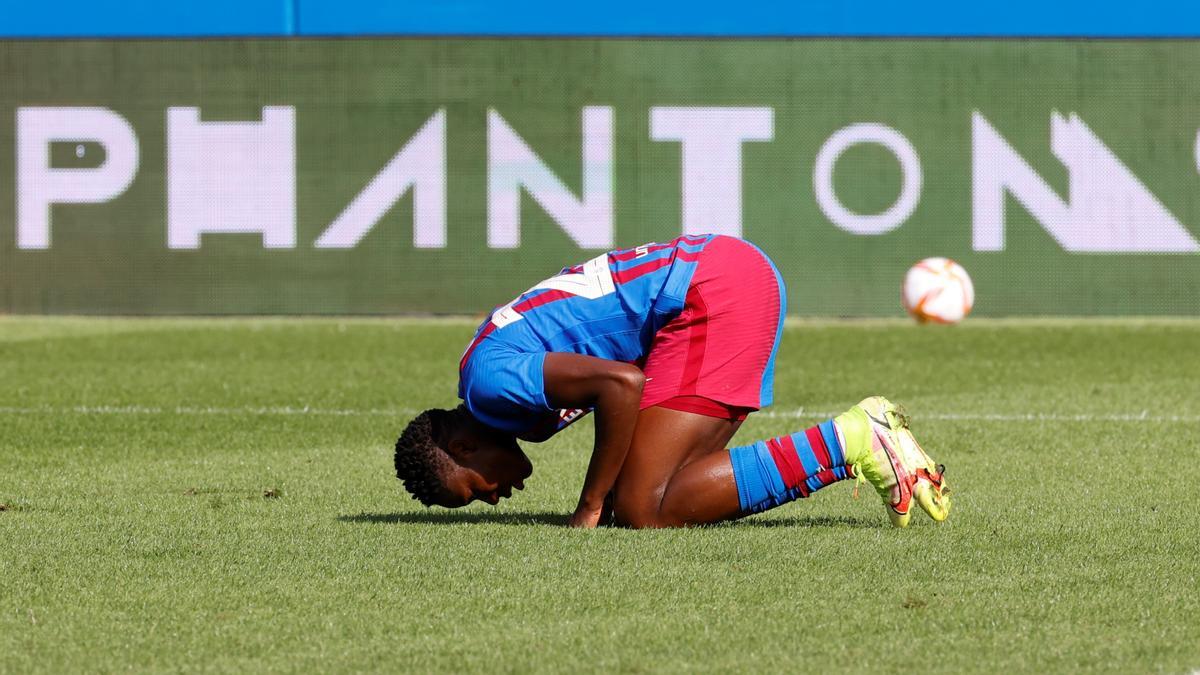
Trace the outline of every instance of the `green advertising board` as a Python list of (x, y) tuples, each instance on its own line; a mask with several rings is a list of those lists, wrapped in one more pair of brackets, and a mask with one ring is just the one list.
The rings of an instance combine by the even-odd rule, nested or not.
[(792, 313), (827, 316), (900, 315), (899, 283), (908, 265), (932, 255), (960, 261), (976, 281), (978, 315), (1194, 314), (1200, 311), (1200, 43), (1183, 41), (923, 40), (308, 39), (278, 40), (2, 42), (0, 51), (0, 311), (14, 313), (202, 314), (480, 312), (504, 302), (537, 281), (600, 251), (709, 230), (749, 238), (774, 257), (788, 285)]

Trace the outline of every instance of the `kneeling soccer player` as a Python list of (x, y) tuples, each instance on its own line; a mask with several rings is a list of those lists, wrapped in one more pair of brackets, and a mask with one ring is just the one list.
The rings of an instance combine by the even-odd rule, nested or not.
[(569, 524), (592, 528), (606, 518), (607, 497), (616, 523), (631, 527), (671, 527), (710, 523), (767, 510), (847, 478), (870, 482), (882, 498), (894, 524), (907, 525), (913, 500), (939, 522), (950, 509), (942, 470), (919, 448), (898, 408), (882, 397), (870, 397), (840, 416), (786, 436), (728, 449), (726, 445), (748, 414), (772, 403), (774, 360), (783, 325), (787, 293), (771, 260), (753, 244), (727, 236), (701, 235), (604, 254), (543, 281), (491, 314), (478, 330), (460, 360), (459, 408), (426, 410), (409, 424), (396, 444), (395, 468), (406, 489), (424, 504), (456, 508), (477, 499), (494, 504), (522, 487), (533, 468), (515, 440), (542, 441), (591, 410), (595, 412), (595, 444), (577, 507)]

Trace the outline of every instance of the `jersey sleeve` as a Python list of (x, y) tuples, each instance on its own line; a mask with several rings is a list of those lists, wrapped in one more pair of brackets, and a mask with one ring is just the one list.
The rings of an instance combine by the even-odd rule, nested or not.
[(560, 431), (591, 412), (590, 409), (562, 409), (552, 413), (548, 413), (518, 436), (523, 440), (534, 442), (542, 442), (548, 439)]
[(491, 349), (484, 353), (475, 353), (468, 365), (460, 375), (461, 395), (467, 408), (480, 421), (494, 428), (513, 434), (522, 434), (536, 426), (550, 414), (557, 417), (556, 409), (550, 407), (545, 399), (543, 369), (546, 351), (522, 352), (509, 349)]

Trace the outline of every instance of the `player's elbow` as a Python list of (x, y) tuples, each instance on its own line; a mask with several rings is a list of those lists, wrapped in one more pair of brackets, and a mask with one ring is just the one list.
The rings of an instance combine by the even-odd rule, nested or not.
[(645, 374), (638, 368), (630, 364), (620, 364), (620, 367), (614, 368), (611, 372), (612, 383), (623, 391), (635, 394), (640, 397), (645, 383)]
[(640, 401), (645, 381), (645, 377), (641, 370), (630, 364), (620, 363), (615, 367), (606, 370), (602, 378), (593, 379), (594, 390), (594, 398), (588, 401), (588, 405), (595, 406), (599, 411), (627, 409), (631, 406), (635, 406)]
[(594, 396), (587, 404), (601, 408), (618, 409), (640, 401), (645, 381), (645, 377), (642, 371), (634, 365), (621, 362), (614, 362), (592, 381)]

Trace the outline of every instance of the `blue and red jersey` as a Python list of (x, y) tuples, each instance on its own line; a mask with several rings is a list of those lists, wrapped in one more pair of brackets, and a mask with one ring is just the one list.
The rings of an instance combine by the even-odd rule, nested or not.
[(479, 328), (460, 360), (459, 395), (476, 418), (492, 427), (518, 435), (550, 424), (558, 430), (578, 418), (582, 411), (560, 412), (546, 402), (542, 367), (548, 352), (568, 352), (633, 363), (641, 362), (649, 352), (656, 332), (681, 313), (699, 257), (714, 235), (697, 235), (605, 253), (584, 263), (562, 269), (560, 273), (532, 287), (507, 305), (497, 308)]

